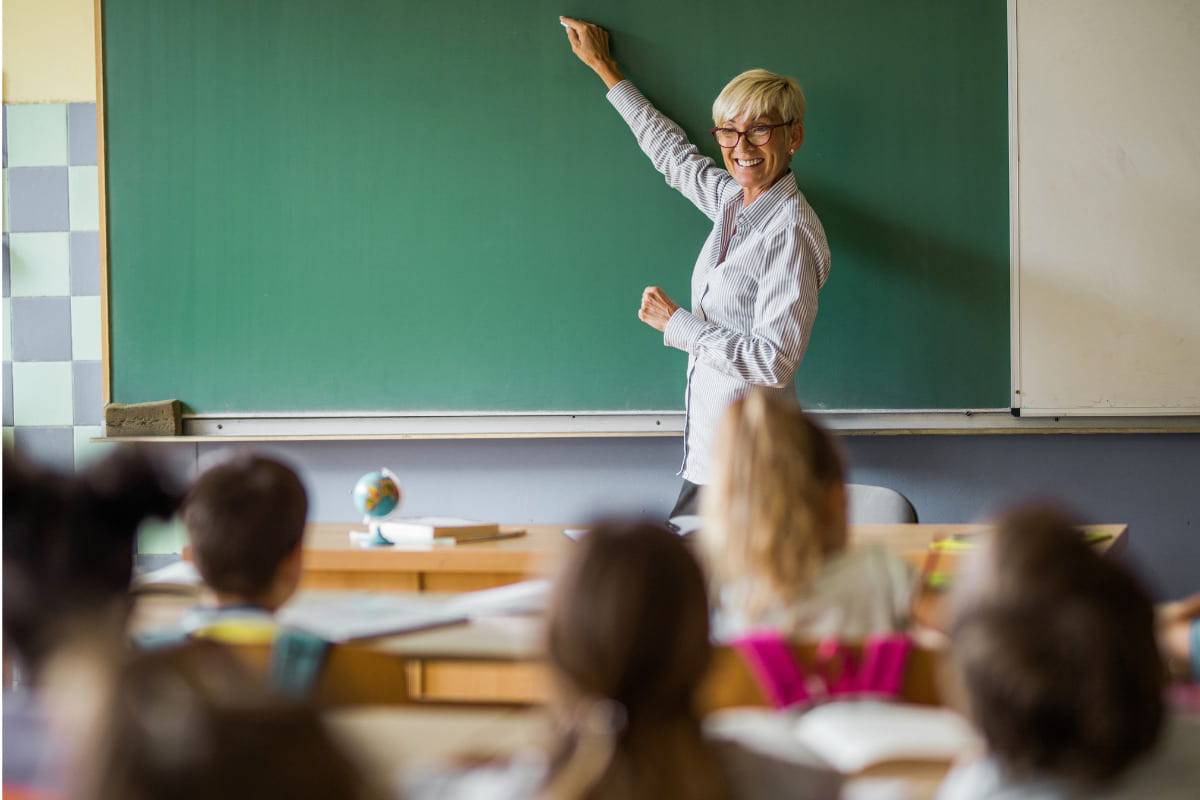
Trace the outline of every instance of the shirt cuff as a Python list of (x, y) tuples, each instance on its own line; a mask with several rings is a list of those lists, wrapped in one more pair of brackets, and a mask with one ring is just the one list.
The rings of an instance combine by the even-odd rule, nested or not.
[(632, 113), (650, 103), (628, 79), (624, 79), (613, 86), (608, 92), (606, 96), (609, 101), (623, 118), (628, 119)]
[(709, 323), (706, 322), (683, 308), (677, 308), (669, 320), (663, 332), (664, 345), (677, 348), (691, 354), (699, 338)]
[(1190, 626), (1190, 657), (1193, 682), (1200, 682), (1200, 618), (1192, 620)]

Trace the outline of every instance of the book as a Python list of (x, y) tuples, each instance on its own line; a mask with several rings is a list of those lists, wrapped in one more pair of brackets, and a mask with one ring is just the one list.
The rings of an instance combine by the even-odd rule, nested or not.
[(767, 711), (758, 709), (728, 709), (717, 712), (705, 720), (705, 730), (710, 734), (735, 740), (773, 756), (810, 763), (824, 763), (845, 774), (853, 774), (872, 766), (892, 761), (948, 763), (959, 757), (979, 750), (982, 746), (979, 738), (965, 718), (949, 709), (892, 702), (867, 700), (836, 701), (800, 713)]
[(464, 519), (447, 517), (422, 517), (383, 522), (379, 524), (379, 532), (381, 536), (394, 544), (415, 544), (430, 543), (438, 539), (445, 539), (462, 542), (499, 537), (501, 532), (498, 523), (487, 523)]

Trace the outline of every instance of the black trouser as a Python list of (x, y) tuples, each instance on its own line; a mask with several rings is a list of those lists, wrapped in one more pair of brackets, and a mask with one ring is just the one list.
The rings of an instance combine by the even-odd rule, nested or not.
[(668, 515), (668, 519), (683, 515), (699, 515), (699, 493), (701, 486), (684, 479), (675, 506)]

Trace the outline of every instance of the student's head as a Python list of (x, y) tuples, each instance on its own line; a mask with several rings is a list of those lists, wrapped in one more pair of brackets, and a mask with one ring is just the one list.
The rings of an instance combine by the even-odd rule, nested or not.
[(718, 432), (711, 482), (702, 492), (703, 540), (718, 580), (751, 579), (763, 598), (788, 600), (804, 592), (808, 582), (827, 558), (845, 549), (847, 534), (843, 465), (837, 448), (830, 436), (799, 408), (765, 392), (755, 391), (728, 407)]
[(1118, 774), (1155, 744), (1162, 720), (1163, 669), (1156, 643), (1152, 602), (1137, 580), (1116, 560), (1098, 554), (1062, 514), (1049, 509), (1029, 507), (1008, 514), (963, 574), (970, 577), (955, 593), (951, 627), (953, 654), (970, 712), (994, 756), (1012, 775), (1047, 776), (1099, 784)]
[[(547, 654), (557, 692), (556, 706), (562, 719), (577, 721), (598, 706), (612, 711), (614, 751), (587, 793), (579, 795), (592, 798), (710, 796), (721, 788), (723, 779), (704, 763), (695, 696), (712, 658), (705, 579), (697, 562), (681, 538), (653, 524), (598, 524), (573, 549), (558, 579), (547, 622)], [(562, 758), (578, 756), (575, 739), (568, 735)], [(696, 790), (696, 780), (702, 777), (707, 786)]]
[(75, 476), (39, 467), (4, 451), (3, 511), (3, 565), (4, 635), (34, 679), (45, 660), (73, 630), (119, 632), (129, 607), (128, 596), (139, 524), (147, 517), (169, 518), (178, 506), (181, 495), (170, 476), (140, 450), (124, 447)]
[(221, 602), (253, 603), (275, 610), (294, 593), (301, 574), (301, 547), (308, 507), (307, 494), (298, 476), (286, 465), (261, 455), (243, 453), (207, 470), (196, 480), (185, 501), (184, 518), (197, 570)]
[(105, 716), (97, 727), (81, 767), (77, 795), (82, 800), (196, 800), (219, 797), (228, 800), (272, 797), (303, 798), (365, 798), (368, 790), (359, 769), (336, 744), (314, 710), (269, 696), (261, 682), (248, 674), (230, 650), (212, 642), (195, 641), (178, 648), (147, 652), (136, 656), (119, 672)]

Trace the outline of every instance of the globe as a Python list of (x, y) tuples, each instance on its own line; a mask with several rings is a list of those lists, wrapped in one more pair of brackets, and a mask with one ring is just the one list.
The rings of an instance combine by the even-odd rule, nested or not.
[(401, 491), (395, 475), (385, 468), (365, 475), (359, 479), (353, 490), (353, 499), (356, 507), (368, 519), (382, 519), (395, 510), (400, 505)]

